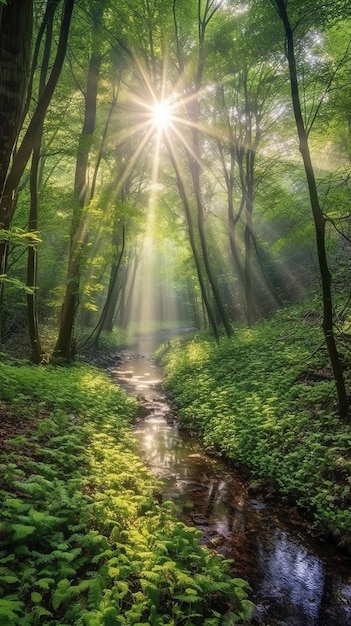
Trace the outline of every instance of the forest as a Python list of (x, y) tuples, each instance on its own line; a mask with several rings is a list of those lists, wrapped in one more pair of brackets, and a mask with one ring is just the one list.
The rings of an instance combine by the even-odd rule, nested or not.
[[(161, 500), (162, 485), (143, 460), (132, 432), (143, 399), (127, 393), (107, 370), (143, 335), (165, 338), (155, 357), (162, 364), (165, 390), (182, 428), (200, 438), (206, 451), (219, 456), (244, 473), (251, 491), (274, 500), (285, 511), (297, 511), (312, 533), (347, 556), (351, 555), (351, 88), (351, 5), (347, 0), (0, 0), (0, 623), (9, 626), (103, 625), (202, 626), (259, 624), (246, 576), (236, 575), (231, 560), (201, 545), (201, 531), (178, 518), (173, 502)], [(339, 601), (351, 605), (351, 595)]]

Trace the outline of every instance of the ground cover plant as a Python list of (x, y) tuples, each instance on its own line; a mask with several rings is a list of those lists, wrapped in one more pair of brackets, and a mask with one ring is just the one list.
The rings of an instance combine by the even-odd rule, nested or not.
[(341, 421), (336, 412), (334, 383), (327, 365), (327, 357), (320, 328), (318, 315), (301, 307), (279, 311), (271, 320), (261, 322), (251, 328), (237, 328), (232, 339), (222, 339), (218, 344), (205, 333), (200, 333), (190, 340), (185, 338), (174, 341), (171, 349), (164, 347), (158, 353), (165, 367), (167, 389), (178, 408), (181, 421), (185, 427), (195, 428), (200, 432), (207, 447), (219, 450), (225, 457), (250, 470), (252, 486), (280, 494), (281, 500), (289, 505), (297, 504), (305, 515), (312, 516), (316, 527), (324, 532), (332, 533), (341, 545), (351, 546), (351, 429), (349, 423)]
[(229, 577), (229, 563), (199, 544), (199, 530), (185, 526), (174, 517), (171, 503), (158, 504), (154, 496), (157, 484), (138, 455), (129, 426), (137, 407), (136, 400), (128, 397), (109, 377), (93, 367), (82, 364), (70, 368), (50, 367), (34, 367), (17, 361), (0, 363), (1, 397), (0, 497), (1, 501), (0, 544), (0, 622), (3, 626), (54, 625), (98, 626), (144, 624), (153, 625), (246, 624), (253, 606), (247, 599), (244, 580)]

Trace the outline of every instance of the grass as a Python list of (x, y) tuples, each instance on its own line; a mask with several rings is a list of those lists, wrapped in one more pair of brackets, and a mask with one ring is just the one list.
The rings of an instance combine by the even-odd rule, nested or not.
[(335, 390), (320, 329), (313, 317), (298, 307), (278, 312), (271, 320), (261, 322), (250, 329), (237, 327), (232, 340), (222, 339), (218, 345), (206, 333), (198, 334), (191, 340), (184, 338), (172, 342), (171, 349), (165, 347), (158, 353), (165, 367), (167, 389), (177, 406), (183, 426), (198, 429), (207, 447), (219, 450), (225, 457), (249, 470), (254, 483), (279, 495), (280, 500), (288, 504), (296, 503), (305, 514), (314, 520), (315, 527), (324, 533), (330, 533), (339, 538), (341, 544), (351, 547), (351, 423), (342, 423), (336, 413)]
[(247, 624), (252, 611), (252, 605), (247, 599), (245, 580), (230, 578), (230, 563), (199, 545), (199, 530), (185, 526), (174, 517), (172, 502), (159, 505), (154, 495), (159, 486), (139, 457), (129, 426), (137, 410), (136, 400), (127, 397), (123, 391), (98, 369), (82, 364), (71, 367), (35, 367), (18, 360), (0, 363), (1, 394), (0, 399), (0, 499), (1, 511), (0, 534), (0, 623), (4, 626), (68, 625), (85, 626), (148, 624), (152, 626)]

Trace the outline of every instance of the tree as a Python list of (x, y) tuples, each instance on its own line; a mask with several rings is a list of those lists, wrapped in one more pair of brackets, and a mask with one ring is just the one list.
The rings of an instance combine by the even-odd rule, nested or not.
[[(225, 329), (226, 335), (231, 336), (232, 330), (228, 315), (225, 309), (214, 273), (211, 266), (206, 238), (205, 223), (205, 209), (203, 195), (201, 189), (201, 146), (199, 129), (200, 119), (200, 95), (206, 56), (206, 30), (223, 2), (214, 3), (210, 0), (198, 0), (197, 7), (197, 34), (196, 57), (190, 62), (195, 68), (187, 75), (188, 71), (182, 50), (180, 28), (177, 18), (176, 7), (176, 1), (173, 5), (175, 27), (177, 63), (182, 82), (184, 82), (184, 107), (190, 128), (189, 137), (183, 144), (185, 148), (185, 154), (191, 178), (196, 210), (197, 231), (199, 236), (201, 255), (205, 275), (209, 283), (215, 306), (219, 314), (219, 318)], [(193, 219), (191, 215), (191, 206), (189, 202), (189, 193), (186, 193), (184, 184), (180, 182), (180, 170), (176, 163), (177, 157), (169, 151), (173, 166), (177, 168), (176, 175), (179, 187), (184, 187), (180, 191), (186, 213), (189, 230), (189, 235), (200, 282), (202, 295), (214, 334), (218, 337), (214, 312), (208, 296), (200, 261), (199, 253), (196, 249), (196, 239), (194, 235)]]
[(272, 0), (273, 5), (276, 9), (283, 24), (287, 43), (286, 51), (289, 69), (292, 102), (299, 142), (299, 147), (304, 165), (315, 229), (318, 257), (322, 288), (323, 312), (323, 331), (337, 390), (339, 414), (344, 419), (348, 412), (348, 403), (341, 361), (337, 350), (334, 329), (332, 292), (331, 287), (331, 276), (328, 263), (325, 240), (326, 219), (321, 208), (314, 169), (309, 146), (308, 132), (303, 117), (299, 89), (299, 84), (295, 52), (294, 29), (289, 16), (286, 0)]
[(80, 292), (80, 280), (82, 257), (86, 236), (86, 201), (88, 194), (88, 174), (89, 158), (96, 121), (97, 96), (102, 56), (101, 42), (99, 34), (100, 22), (104, 7), (99, 2), (92, 7), (92, 48), (87, 73), (86, 86), (84, 92), (84, 119), (77, 150), (73, 199), (73, 211), (70, 240), (70, 248), (67, 275), (66, 291), (61, 311), (58, 337), (53, 356), (71, 360), (74, 356), (75, 351), (74, 334), (74, 327)]
[[(26, 285), (31, 290), (27, 292), (28, 327), (32, 353), (31, 356), (33, 362), (38, 364), (42, 362), (43, 357), (39, 333), (37, 303), (36, 291), (38, 286), (37, 281), (37, 245), (30, 245), (28, 249), (27, 276)], [(43, 120), (38, 129), (33, 145), (33, 150), (30, 174), (30, 208), (28, 226), (28, 230), (35, 233), (38, 229), (38, 195), (40, 162), (43, 131)], [(41, 37), (41, 30), (45, 30), (45, 41), (39, 80), (38, 98), (40, 99), (44, 91), (46, 83), (53, 37), (53, 26), (55, 11), (58, 6), (58, 2), (47, 2), (45, 13), (43, 19), (43, 28), (39, 30), (37, 42), (38, 48)], [(36, 55), (33, 61), (36, 62)]]

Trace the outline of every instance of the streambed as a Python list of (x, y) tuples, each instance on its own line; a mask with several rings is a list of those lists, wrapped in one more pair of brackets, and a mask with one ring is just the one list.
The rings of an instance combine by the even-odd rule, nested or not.
[(140, 443), (141, 452), (154, 474), (163, 480), (162, 498), (175, 503), (179, 517), (188, 524), (193, 524), (204, 532), (202, 541), (228, 558), (234, 558), (233, 574), (249, 581), (252, 591), (250, 598), (256, 604), (255, 623), (265, 626), (351, 626), (351, 560), (337, 552), (334, 547), (310, 537), (293, 509), (279, 510), (248, 490), (242, 477), (220, 459), (206, 453), (197, 438), (181, 430), (162, 388), (162, 374), (151, 358), (152, 352), (162, 340), (158, 337), (146, 337), (140, 339), (135, 352), (127, 351), (122, 355), (122, 363), (109, 370), (129, 392), (142, 397), (145, 416), (135, 426), (134, 432)]

